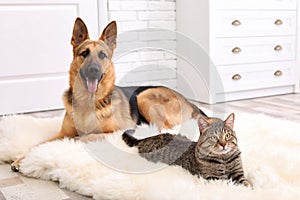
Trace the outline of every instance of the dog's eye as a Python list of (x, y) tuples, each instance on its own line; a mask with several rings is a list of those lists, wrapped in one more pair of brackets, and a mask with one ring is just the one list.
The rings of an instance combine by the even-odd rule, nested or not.
[(80, 53), (80, 57), (81, 56), (85, 58), (89, 55), (90, 52), (89, 49), (86, 50)]
[(103, 59), (107, 58), (107, 56), (102, 50), (99, 54), (99, 58), (103, 60)]

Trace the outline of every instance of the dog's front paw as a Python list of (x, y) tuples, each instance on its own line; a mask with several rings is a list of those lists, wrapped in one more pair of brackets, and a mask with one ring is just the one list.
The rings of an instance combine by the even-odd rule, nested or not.
[(19, 163), (17, 161), (17, 160), (11, 164), (11, 170), (14, 172), (19, 172)]
[(24, 156), (21, 157), (14, 161), (11, 165), (11, 170), (14, 172), (19, 172), (19, 170), (20, 162), (26, 157)]

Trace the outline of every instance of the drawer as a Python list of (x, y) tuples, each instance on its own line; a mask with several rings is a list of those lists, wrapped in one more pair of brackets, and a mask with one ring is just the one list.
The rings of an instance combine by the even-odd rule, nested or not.
[(217, 11), (213, 19), (212, 24), (213, 29), (217, 37), (234, 37), (257, 36), (273, 36), (292, 35), (296, 35), (296, 11)]
[(297, 0), (210, 0), (210, 4), (211, 4), (213, 8), (218, 9), (261, 9), (274, 10), (272, 9), (281, 10), (296, 10), (297, 6)]
[(212, 59), (216, 65), (240, 64), (244, 63), (265, 62), (293, 60), (295, 59), (296, 43), (296, 36), (292, 36), (288, 37), (262, 37), (240, 38), (227, 38), (217, 39), (212, 42), (214, 42), (211, 47)]
[(266, 63), (250, 64), (230, 66), (218, 67), (219, 76), (222, 81), (223, 87), (218, 87), (225, 91), (216, 91), (219, 93), (233, 92), (245, 90), (252, 90), (272, 87), (276, 87), (290, 85), (294, 83), (296, 77), (295, 70), (295, 62), (276, 62), (272, 63)]

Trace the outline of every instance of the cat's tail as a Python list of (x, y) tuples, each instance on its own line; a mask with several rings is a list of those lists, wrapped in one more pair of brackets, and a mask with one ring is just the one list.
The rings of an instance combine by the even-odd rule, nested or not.
[(139, 142), (140, 141), (131, 135), (136, 131), (132, 129), (128, 129), (130, 130), (126, 130), (122, 135), (122, 138), (127, 145), (131, 147), (137, 146)]

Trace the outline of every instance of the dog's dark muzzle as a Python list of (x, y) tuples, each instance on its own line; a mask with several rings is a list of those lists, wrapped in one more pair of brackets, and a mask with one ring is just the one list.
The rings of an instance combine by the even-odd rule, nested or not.
[(86, 70), (86, 77), (93, 79), (100, 79), (101, 75), (100, 68), (98, 65), (91, 65), (87, 67)]
[(80, 69), (80, 73), (81, 77), (85, 84), (85, 86), (88, 90), (90, 92), (96, 92), (97, 88), (102, 76), (102, 73), (100, 69), (100, 66), (96, 64), (93, 64), (89, 65)]

